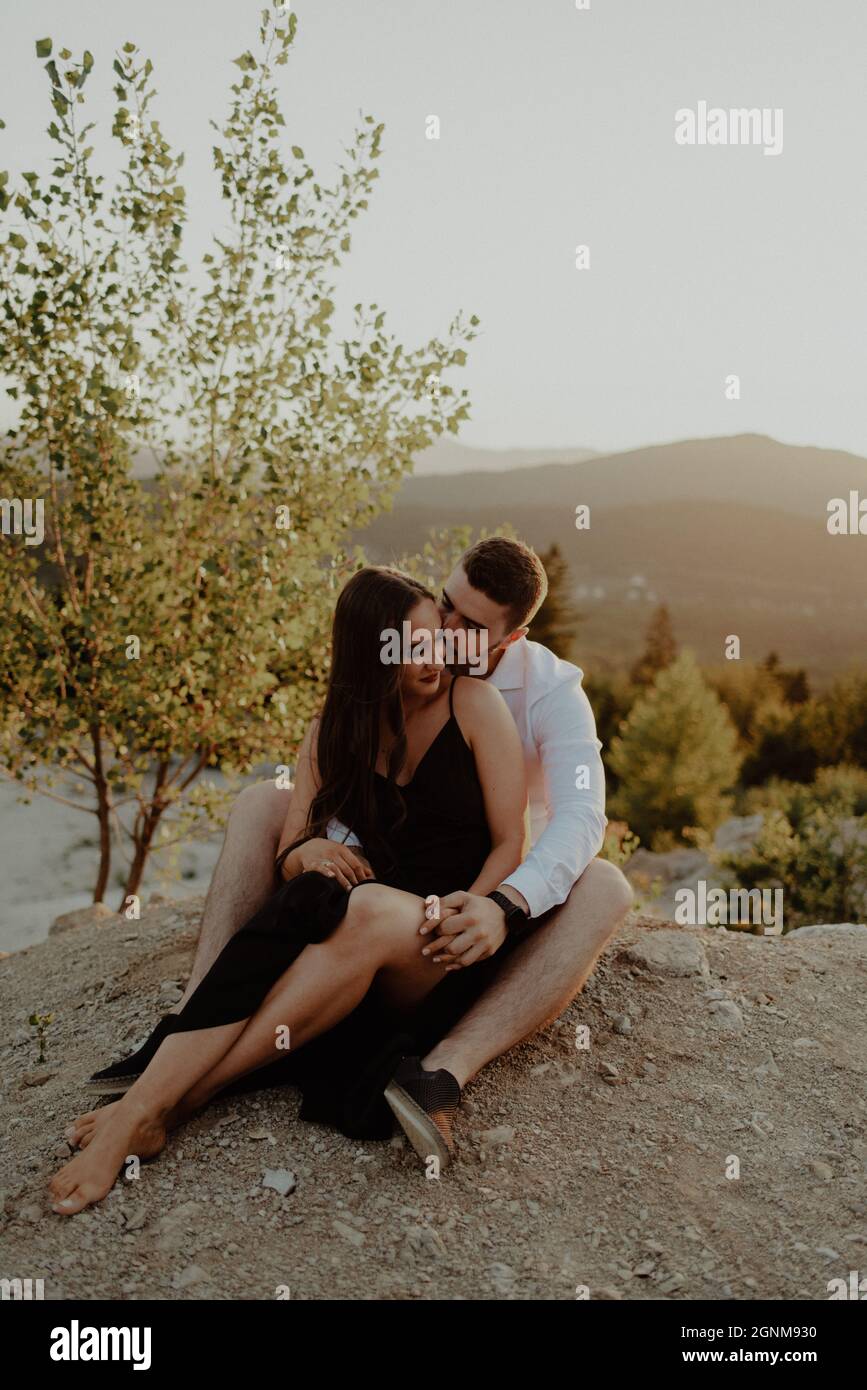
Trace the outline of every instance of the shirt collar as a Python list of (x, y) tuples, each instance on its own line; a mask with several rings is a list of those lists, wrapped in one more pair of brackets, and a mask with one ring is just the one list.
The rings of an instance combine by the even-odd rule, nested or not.
[(500, 690), (515, 689), (523, 688), (525, 682), (524, 659), (526, 648), (525, 643), (526, 639), (522, 636), (518, 641), (507, 647), (503, 656), (489, 678), (492, 684)]

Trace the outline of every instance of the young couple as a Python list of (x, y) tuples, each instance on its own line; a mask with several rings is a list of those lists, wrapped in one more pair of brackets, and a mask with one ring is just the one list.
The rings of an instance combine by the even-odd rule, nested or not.
[[(631, 891), (618, 869), (596, 857), (606, 828), (601, 747), (579, 669), (526, 639), (527, 625), (547, 593), (546, 575), (536, 555), (517, 541), (492, 537), (472, 547), (446, 582), (439, 605), (425, 587), (393, 569), (368, 566), (348, 581), (336, 604), (330, 677), (323, 707), (304, 737), (292, 790), (268, 782), (244, 790), (234, 806), (207, 901), (191, 977), (178, 1010), (162, 1018), (140, 1051), (92, 1076), (89, 1085), (121, 1098), (76, 1120), (66, 1135), (79, 1152), (50, 1183), (55, 1213), (72, 1215), (108, 1194), (128, 1154), (152, 1158), (164, 1145), (167, 1133), (219, 1094), (288, 1082), (302, 1091), (301, 1118), (333, 1125), (352, 1138), (387, 1138), (397, 1120), (421, 1159), (445, 1165), (453, 1153), (452, 1126), (463, 1086), (487, 1063), (560, 1014), (583, 986), (600, 952), (632, 905)], [(432, 635), (442, 628), (479, 629), (489, 654), (486, 678), (446, 670)], [(407, 621), (430, 661), (384, 662), (382, 635)]]

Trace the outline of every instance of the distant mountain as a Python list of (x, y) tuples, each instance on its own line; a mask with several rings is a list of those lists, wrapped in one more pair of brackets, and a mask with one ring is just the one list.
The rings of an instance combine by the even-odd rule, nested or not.
[[(576, 504), (658, 503), (677, 499), (718, 500), (770, 507), (804, 516), (824, 515), (828, 498), (845, 495), (850, 487), (861, 487), (862, 495), (867, 491), (867, 460), (845, 452), (784, 444), (764, 436), (742, 435), (682, 441), (569, 462), (562, 460), (507, 470), (495, 489), (498, 508), (538, 504), (542, 500), (554, 507), (568, 506), (573, 513)], [(445, 502), (460, 509), (489, 511), (491, 504), (491, 478), (485, 473), (464, 472), (444, 486), (435, 475), (409, 477), (400, 493), (399, 506), (439, 506)]]
[[(867, 537), (829, 537), (826, 526), (828, 499), (856, 490), (867, 497), (867, 460), (847, 453), (786, 445), (758, 435), (687, 441), (565, 464), (550, 464), (500, 473), (408, 478), (391, 513), (380, 517), (360, 538), (373, 559), (388, 560), (418, 548), (429, 528), (467, 523), (476, 528), (509, 522), (540, 551), (556, 541), (570, 567), (575, 597), (583, 616), (577, 634), (575, 659), (591, 668), (627, 666), (637, 654), (652, 607), (663, 600), (669, 604), (678, 641), (693, 646), (706, 663), (721, 663), (725, 636), (740, 635), (743, 659), (760, 659), (773, 647), (787, 664), (805, 664), (821, 682), (847, 665), (864, 664), (867, 651)], [(575, 530), (575, 506), (591, 506), (590, 530)]]
[(481, 473), (511, 471), (522, 468), (534, 468), (547, 464), (566, 464), (579, 462), (598, 456), (599, 451), (585, 448), (555, 449), (490, 449), (467, 446), (448, 439), (439, 438), (431, 447), (419, 455), (415, 470), (416, 476), (450, 476), (461, 473)]

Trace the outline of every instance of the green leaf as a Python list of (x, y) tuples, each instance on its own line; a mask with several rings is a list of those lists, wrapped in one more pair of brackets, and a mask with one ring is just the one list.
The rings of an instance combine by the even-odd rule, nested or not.
[(47, 57), (51, 54), (52, 48), (52, 38), (39, 39), (36, 43), (36, 56), (40, 58)]
[(88, 74), (94, 65), (94, 59), (92, 53), (85, 49), (83, 56), (83, 71)]

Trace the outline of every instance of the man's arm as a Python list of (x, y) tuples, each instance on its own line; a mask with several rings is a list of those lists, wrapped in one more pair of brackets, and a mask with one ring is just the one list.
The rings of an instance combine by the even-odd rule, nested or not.
[[(545, 777), (548, 823), (539, 840), (516, 870), (501, 883), (499, 890), (535, 917), (565, 902), (573, 886), (604, 842), (605, 818), (604, 771), (593, 713), (578, 676), (544, 695), (531, 712), (533, 731)], [(440, 936), (428, 949), (436, 949), (435, 960), (448, 960), (450, 955), (457, 955), (457, 962), (446, 969), (461, 968), (462, 956), (450, 946), (472, 938), (488, 956), (498, 949), (505, 936), (503, 909), (487, 898), (458, 891), (442, 899), (443, 908), (458, 910), (439, 927)], [(429, 922), (420, 929), (424, 936), (432, 929)]]
[(544, 771), (548, 824), (522, 864), (503, 882), (502, 889), (516, 901), (524, 900), (533, 918), (563, 903), (581, 874), (603, 845), (606, 824), (604, 769), (592, 709), (578, 677), (545, 694), (530, 712), (534, 735)]

